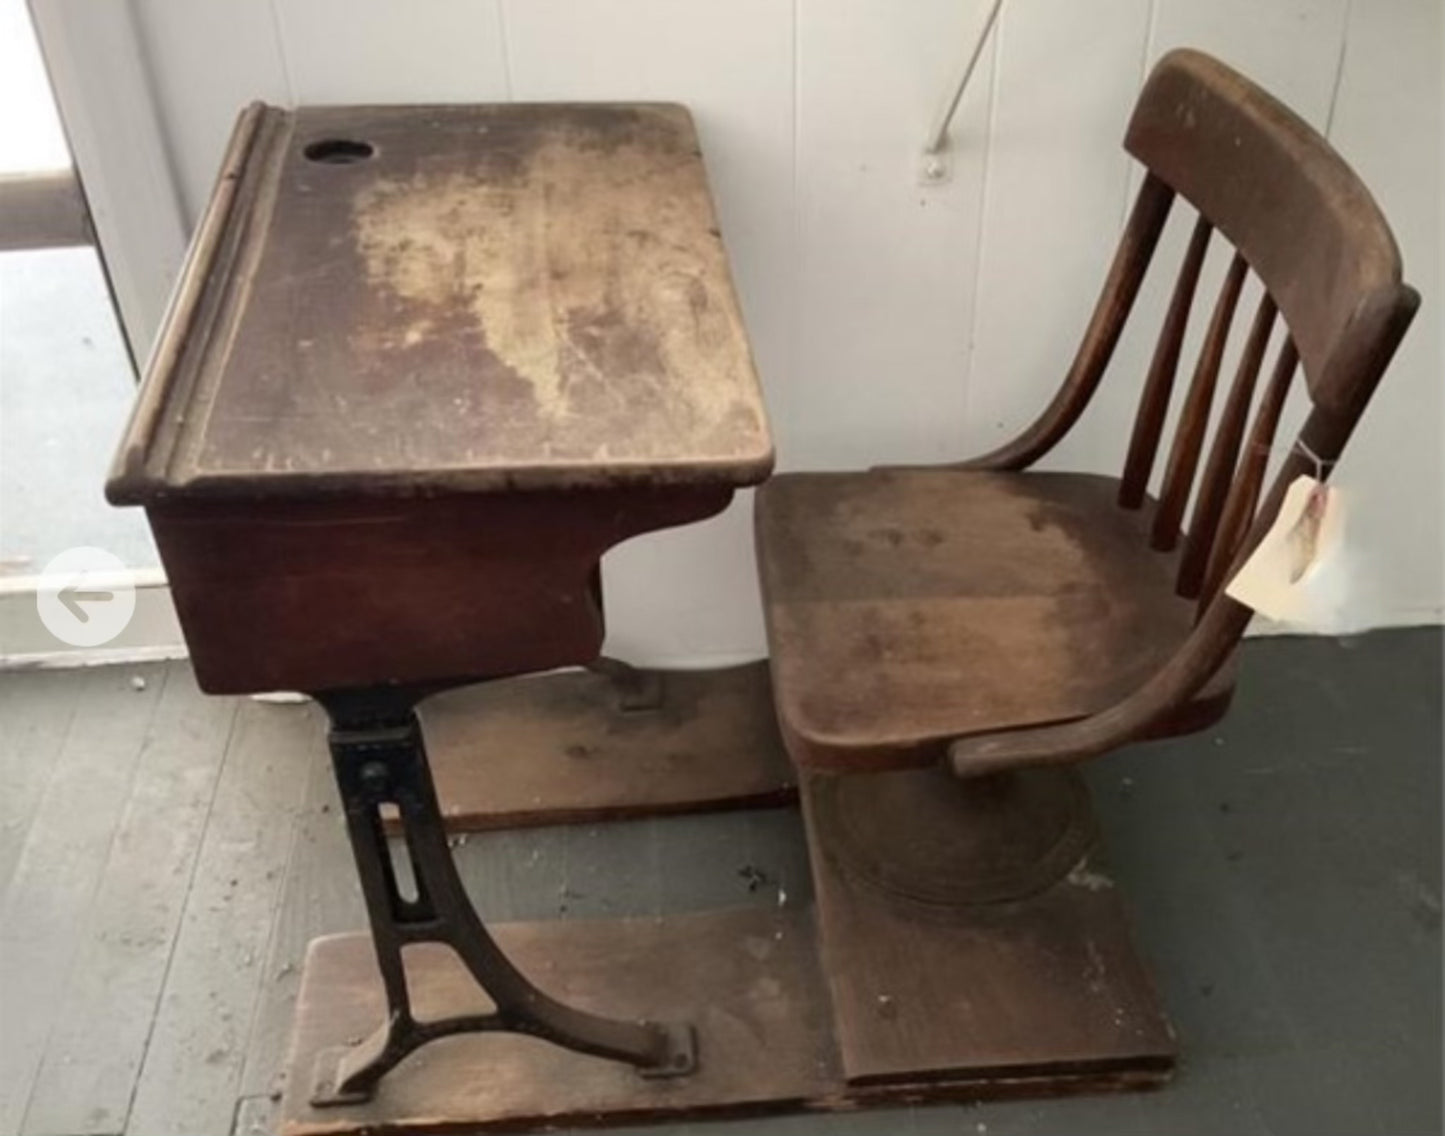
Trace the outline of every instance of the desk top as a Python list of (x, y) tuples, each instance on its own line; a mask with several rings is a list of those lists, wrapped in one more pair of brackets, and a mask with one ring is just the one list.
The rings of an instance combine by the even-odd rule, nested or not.
[(182, 498), (463, 493), (607, 486), (759, 482), (772, 468), (772, 442), (691, 118), (682, 106), (565, 104), (279, 109), (256, 103), (242, 114), (169, 312), (106, 492), (116, 504)]

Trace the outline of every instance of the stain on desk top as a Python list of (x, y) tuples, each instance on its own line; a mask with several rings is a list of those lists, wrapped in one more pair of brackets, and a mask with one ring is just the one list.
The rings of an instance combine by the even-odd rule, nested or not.
[(242, 117), (107, 492), (118, 503), (180, 497), (491, 491), (629, 484), (755, 483), (770, 471), (773, 446), (690, 114), (678, 105), (546, 104), (281, 110), (257, 104)]

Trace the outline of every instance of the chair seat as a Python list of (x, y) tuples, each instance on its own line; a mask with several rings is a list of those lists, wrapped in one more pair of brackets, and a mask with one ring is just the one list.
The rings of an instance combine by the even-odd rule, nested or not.
[[(1196, 604), (1174, 594), (1178, 554), (1152, 551), (1147, 544), (1153, 502), (1136, 511), (1116, 506), (1117, 479), (1074, 473), (988, 473), (942, 469), (782, 475), (763, 485), (756, 497), (757, 548), (778, 714), (791, 755), (801, 766), (826, 769), (890, 769), (933, 763), (955, 738), (1069, 720), (1108, 708), (1153, 676), (1191, 630)], [(1214, 681), (1180, 717), (1186, 728), (1196, 728), (1224, 712), (1230, 682)]]

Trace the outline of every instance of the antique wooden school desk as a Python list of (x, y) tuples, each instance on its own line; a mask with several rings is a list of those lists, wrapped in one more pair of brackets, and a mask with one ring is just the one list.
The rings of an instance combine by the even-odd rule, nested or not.
[[(298, 1046), (316, 1069), (310, 1084), (290, 1084), (287, 1115), (347, 1126), (338, 1103), (366, 1101), (383, 1075), (422, 1043), (461, 1031), (514, 1031), (619, 1062), (593, 1062), (634, 1096), (648, 1086), (626, 1064), (662, 1078), (694, 1070), (694, 1038), (687, 1022), (650, 1022), (620, 989), (614, 1018), (581, 1011), (543, 994), (511, 964), (471, 907), (451, 861), (414, 706), (427, 695), (460, 684), (595, 661), (604, 638), (598, 559), (626, 537), (711, 516), (771, 471), (772, 444), (690, 116), (681, 106), (502, 106), (305, 109), (293, 112), (255, 104), (240, 117), (106, 490), (112, 502), (146, 507), (202, 688), (219, 695), (293, 689), (314, 694), (332, 719), (329, 739), (386, 995), (384, 1009), (346, 985), (372, 982), (369, 944), (334, 940), (312, 951), (298, 1025)], [(494, 1004), (424, 1019), (401, 962), (404, 947), (446, 943)], [(585, 986), (589, 950), (637, 970), (643, 988), (676, 986), (649, 973), (646, 951), (675, 951), (614, 926), (594, 945), (541, 942), (547, 970), (571, 951)], [(536, 1072), (543, 1097), (501, 1095), (501, 1112), (564, 1112), (599, 1102), (556, 1091), (555, 1055)], [(401, 888), (380, 825), (383, 806), (397, 809), (415, 877), (413, 893)], [(463, 1068), (438, 1100), (421, 1085), (422, 1108), (445, 1118)], [(358, 1020), (376, 1030), (356, 1045)]]
[[(331, 719), (329, 743), (372, 932), (313, 942), (303, 974), (281, 1113), (287, 1136), (533, 1127), (783, 1108), (845, 1109), (872, 1102), (1152, 1084), (1168, 1074), (1173, 1045), (1110, 888), (1077, 887), (1028, 907), (1024, 922), (886, 923), (882, 939), (862, 908), (819, 929), (809, 908), (745, 908), (652, 918), (483, 926), (453, 865), (423, 737), (439, 730), (472, 769), (470, 790), (523, 778), (526, 769), (464, 724), (508, 708), (506, 698), (430, 713), (465, 687), (500, 690), (510, 677), (596, 661), (604, 637), (598, 560), (626, 537), (710, 516), (771, 471), (772, 447), (691, 120), (675, 106), (505, 106), (319, 109), (290, 112), (258, 105), (241, 116), (107, 488), (112, 501), (146, 507), (202, 688), (224, 694), (296, 689), (315, 695)], [(708, 777), (778, 745), (763, 673), (690, 689), (715, 705), (691, 730), (734, 739), (743, 753), (700, 755)], [(546, 678), (560, 694), (509, 703), (574, 731), (597, 716), (569, 717), (577, 691)], [(594, 763), (592, 779), (571, 775), (567, 813), (602, 811), (595, 788), (614, 768)], [(908, 976), (931, 993), (895, 1001), (869, 984)], [(410, 866), (394, 863), (383, 825), (389, 811)], [(964, 1006), (938, 1013), (938, 991), (968, 989)], [(621, 700), (655, 700), (624, 670)], [(641, 799), (637, 767), (614, 803)], [(834, 878), (813, 832), (814, 876)]]

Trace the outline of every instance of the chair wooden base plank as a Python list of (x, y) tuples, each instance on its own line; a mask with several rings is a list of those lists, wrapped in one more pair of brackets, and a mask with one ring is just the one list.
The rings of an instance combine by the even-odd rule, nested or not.
[(779, 737), (765, 662), (705, 670), (637, 670), (615, 675), (582, 668), (465, 687), (435, 695), (419, 707), (447, 831), (461, 832), (544, 824), (579, 823), (730, 808), (785, 805), (796, 801), (796, 776)]

